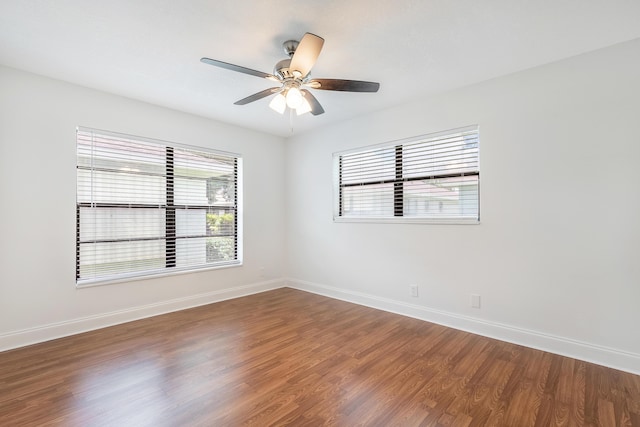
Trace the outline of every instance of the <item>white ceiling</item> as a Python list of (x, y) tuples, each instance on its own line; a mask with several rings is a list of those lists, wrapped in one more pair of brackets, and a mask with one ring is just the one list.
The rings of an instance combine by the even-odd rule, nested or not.
[(206, 65), (198, 61), (204, 56), (271, 73), (276, 62), (285, 58), (281, 43), (310, 31), (325, 38), (324, 48), (311, 74), (316, 77), (379, 81), (382, 87), (377, 94), (313, 91), (327, 113), (317, 116), (293, 117), (295, 133), (423, 97), (640, 37), (640, 0), (344, 0), (340, 1), (298, 0), (0, 0), (0, 64), (280, 136), (290, 136), (289, 116), (280, 116), (268, 108), (269, 97), (244, 106), (232, 105), (235, 101), (273, 85), (267, 80)]

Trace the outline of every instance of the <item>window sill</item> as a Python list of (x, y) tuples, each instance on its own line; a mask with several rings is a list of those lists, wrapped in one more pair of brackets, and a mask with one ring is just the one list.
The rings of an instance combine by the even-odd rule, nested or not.
[(447, 219), (443, 218), (439, 219), (415, 218), (405, 217), (393, 218), (383, 217), (377, 218), (373, 217), (365, 218), (356, 218), (334, 217), (334, 223), (358, 223), (403, 224), (422, 224), (445, 225), (479, 225), (481, 220), (474, 218), (467, 219), (463, 218), (455, 218)]
[(151, 272), (147, 274), (141, 274), (137, 275), (133, 274), (122, 275), (115, 277), (92, 280), (83, 280), (76, 283), (76, 289), (81, 289), (114, 284), (125, 282), (129, 282), (153, 279), (184, 274), (197, 273), (207, 271), (238, 267), (243, 265), (242, 261), (236, 261), (209, 267), (191, 268), (173, 269), (170, 271), (162, 270), (157, 272)]

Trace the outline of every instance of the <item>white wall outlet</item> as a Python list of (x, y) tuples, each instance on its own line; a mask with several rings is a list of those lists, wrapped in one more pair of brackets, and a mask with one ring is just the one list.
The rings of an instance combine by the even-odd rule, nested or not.
[(265, 269), (264, 267), (260, 267), (259, 270), (259, 277), (264, 278), (265, 276)]
[(472, 294), (471, 295), (471, 307), (474, 308), (480, 308), (481, 304), (481, 299), (480, 295)]
[(412, 285), (409, 285), (410, 291), (410, 295), (413, 297), (418, 297), (418, 285), (414, 284), (410, 284)]

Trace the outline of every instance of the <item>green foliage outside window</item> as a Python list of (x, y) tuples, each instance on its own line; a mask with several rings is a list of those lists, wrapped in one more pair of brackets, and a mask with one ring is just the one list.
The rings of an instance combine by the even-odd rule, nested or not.
[(234, 215), (231, 213), (218, 214), (212, 213), (207, 213), (206, 217), (207, 227), (207, 234), (211, 236), (221, 236), (219, 237), (211, 237), (207, 238), (207, 261), (223, 261), (235, 259), (235, 238), (233, 237), (234, 231)]
[(206, 217), (207, 227), (207, 235), (224, 235), (233, 233), (234, 225), (234, 215), (231, 213), (225, 213), (220, 215), (213, 213), (207, 213)]

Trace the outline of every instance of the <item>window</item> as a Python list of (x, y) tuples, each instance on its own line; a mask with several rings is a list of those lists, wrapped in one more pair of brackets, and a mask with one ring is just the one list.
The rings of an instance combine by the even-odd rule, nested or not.
[(188, 147), (142, 138), (91, 129), (79, 128), (77, 132), (76, 255), (76, 283), (80, 285), (218, 266), (240, 264), (238, 233), (238, 179), (240, 175), (241, 159), (238, 155)]
[(465, 128), (367, 147), (334, 154), (335, 199), (334, 206), (334, 221), (354, 220), (474, 223), (479, 222), (479, 134), (477, 125)]

